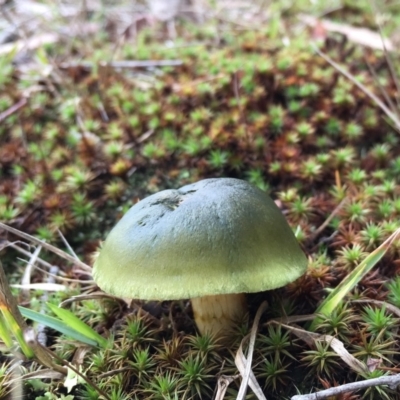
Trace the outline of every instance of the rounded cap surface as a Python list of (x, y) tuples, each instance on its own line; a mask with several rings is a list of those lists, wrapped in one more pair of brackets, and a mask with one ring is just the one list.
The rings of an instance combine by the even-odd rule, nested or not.
[(229, 293), (256, 292), (277, 288), (293, 281), (306, 271), (307, 260), (282, 213), (268, 195), (248, 182), (231, 178), (216, 178), (203, 180), (176, 190), (165, 190), (152, 195), (135, 204), (122, 218), (112, 230), (106, 239), (94, 265), (93, 276), (100, 288), (109, 293), (122, 297), (149, 300), (171, 300)]

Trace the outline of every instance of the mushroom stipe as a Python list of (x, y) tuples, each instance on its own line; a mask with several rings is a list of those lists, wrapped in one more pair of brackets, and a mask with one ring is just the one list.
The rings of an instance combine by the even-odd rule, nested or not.
[(242, 296), (225, 296), (244, 293), (264, 291), (280, 287), (295, 280), (306, 271), (307, 260), (295, 238), (291, 229), (278, 207), (268, 195), (248, 182), (231, 178), (216, 178), (203, 180), (176, 190), (165, 190), (152, 195), (135, 204), (120, 220), (107, 237), (94, 264), (93, 276), (100, 288), (109, 293), (120, 297), (147, 300), (166, 300), (191, 299), (196, 323), (201, 333), (209, 332), (217, 334), (230, 329), (233, 322), (242, 317), (248, 311)]

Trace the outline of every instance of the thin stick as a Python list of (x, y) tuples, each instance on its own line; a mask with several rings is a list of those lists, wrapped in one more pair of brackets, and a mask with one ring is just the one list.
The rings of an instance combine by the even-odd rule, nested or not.
[[(43, 269), (37, 266), (36, 265), (36, 269), (41, 272), (49, 276), (52, 276), (57, 279), (65, 282), (78, 283), (82, 285), (91, 285), (95, 283), (93, 280), (83, 280), (77, 279), (67, 278), (63, 276), (55, 276), (50, 273), (50, 272)], [(5, 246), (9, 246), (23, 254), (27, 256), (27, 257), (31, 257), (33, 255), (29, 251), (25, 250), (14, 243), (12, 242), (6, 242)], [(50, 270), (52, 269), (53, 265), (47, 262), (40, 258), (39, 259), (38, 257), (37, 262)], [(26, 263), (27, 261), (21, 258), (17, 257), (19, 260)]]
[[(46, 347), (47, 341), (46, 325), (40, 322), (37, 326), (37, 341), (44, 347)], [(45, 305), (48, 300), (48, 292), (45, 291), (41, 297), (40, 302), (41, 300), (41, 304), (40, 313), (44, 315), (46, 314), (46, 309)], [(50, 284), (54, 284), (55, 280), (54, 276), (56, 276), (59, 271), (59, 267), (55, 266), (53, 266), (51, 270), (52, 274), (47, 277), (47, 283)]]
[(28, 234), (0, 222), (0, 228), (4, 228), (3, 229), (21, 237), (38, 245), (40, 245), (44, 248), (69, 261), (74, 264), (79, 265), (83, 270), (87, 272), (91, 272), (91, 267), (83, 262), (77, 259), (65, 252), (59, 249), (58, 248), (47, 243)]
[[(99, 65), (102, 66), (108, 66), (114, 68), (128, 69), (139, 68), (149, 68), (169, 66), (179, 66), (184, 63), (180, 60), (144, 60), (140, 61), (130, 60), (121, 60), (123, 61), (100, 62)], [(91, 69), (95, 67), (96, 63), (81, 61), (83, 62), (71, 63), (62, 63), (59, 68), (65, 68), (81, 67), (87, 69)]]
[(80, 301), (85, 300), (90, 300), (96, 298), (107, 298), (118, 301), (122, 301), (124, 300), (120, 298), (112, 295), (109, 295), (103, 292), (93, 292), (95, 293), (80, 295), (74, 296), (67, 299), (63, 301), (59, 304), (59, 307), (64, 307), (69, 304)]
[[(21, 284), (24, 285), (29, 285), (31, 281), (31, 277), (33, 268), (34, 268), (37, 261), (42, 248), (41, 246), (38, 246), (35, 250), (33, 254), (31, 255), (30, 259), (27, 264), (22, 278), (21, 280)], [(29, 295), (29, 290), (24, 289), (23, 292), (24, 295)]]
[(217, 392), (215, 396), (214, 400), (223, 400), (225, 396), (225, 394), (230, 384), (235, 380), (240, 377), (240, 373), (236, 375), (232, 376), (221, 375), (218, 379), (217, 384)]
[(66, 239), (62, 233), (58, 228), (57, 231), (57, 232), (62, 240), (64, 244), (67, 248), (71, 254), (75, 259), (79, 260), (78, 256), (76, 254)]
[(398, 375), (386, 376), (365, 380), (363, 381), (350, 383), (335, 387), (320, 391), (316, 393), (309, 394), (303, 395), (296, 395), (290, 398), (292, 400), (318, 400), (326, 398), (348, 392), (356, 391), (361, 389), (383, 385), (389, 386), (389, 388), (394, 389), (400, 384), (400, 374), (396, 374)]
[(74, 365), (60, 357), (54, 352), (47, 348), (43, 347), (39, 344), (43, 349), (45, 351), (69, 369), (70, 369), (83, 379), (87, 383), (95, 389), (101, 395), (107, 400), (111, 400), (111, 398), (97, 385), (83, 373), (76, 369)]
[(16, 112), (27, 104), (27, 99), (25, 98), (23, 98), (6, 110), (1, 113), (0, 114), (0, 122), (1, 122)]
[(373, 78), (386, 102), (391, 109), (394, 114), (396, 111), (396, 107), (385, 89), (381, 83), (380, 84), (379, 78), (377, 74), (368, 60), (367, 57), (364, 57), (367, 67)]
[(312, 239), (319, 235), (329, 224), (332, 220), (343, 207), (347, 200), (347, 198), (344, 198), (336, 207), (325, 221), (311, 234), (311, 237)]

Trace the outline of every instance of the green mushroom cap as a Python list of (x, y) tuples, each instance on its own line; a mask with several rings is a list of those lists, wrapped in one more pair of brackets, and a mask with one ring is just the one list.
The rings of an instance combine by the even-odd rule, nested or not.
[(96, 282), (103, 291), (122, 297), (149, 300), (170, 300), (221, 294), (265, 291), (283, 286), (301, 276), (306, 270), (307, 260), (286, 220), (272, 199), (264, 192), (245, 181), (231, 178), (217, 178), (203, 180), (176, 190), (165, 190), (145, 198), (130, 209), (110, 232), (94, 264), (93, 275)]

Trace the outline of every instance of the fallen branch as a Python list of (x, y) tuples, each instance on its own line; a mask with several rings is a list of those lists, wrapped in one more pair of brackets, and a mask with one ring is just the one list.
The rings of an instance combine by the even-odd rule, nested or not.
[(296, 395), (290, 398), (292, 400), (318, 400), (326, 398), (348, 392), (351, 392), (370, 387), (385, 385), (389, 386), (389, 388), (394, 389), (400, 384), (400, 374), (396, 374), (398, 375), (386, 376), (365, 380), (363, 381), (350, 383), (320, 391), (316, 393), (309, 394), (303, 395)]
[[(150, 68), (170, 66), (179, 66), (184, 63), (180, 60), (137, 60), (139, 61), (131, 60), (121, 60), (123, 61), (100, 62), (99, 65), (104, 67), (107, 66), (118, 69), (146, 68)], [(98, 64), (92, 62), (81, 61), (81, 62), (62, 63), (59, 68), (65, 69), (79, 67), (90, 70)]]

